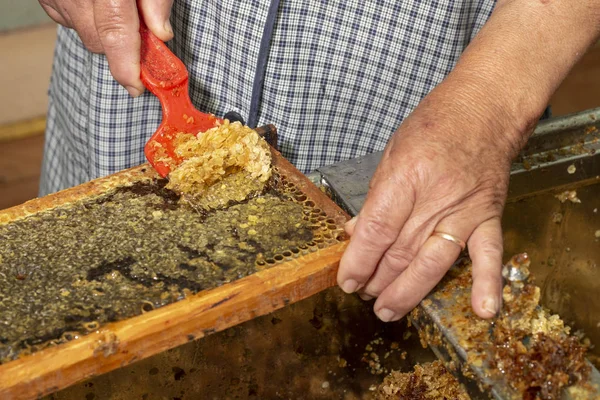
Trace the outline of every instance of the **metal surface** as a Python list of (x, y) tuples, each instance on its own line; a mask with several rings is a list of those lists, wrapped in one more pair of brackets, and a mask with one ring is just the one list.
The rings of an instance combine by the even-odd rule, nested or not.
[(600, 174), (600, 108), (589, 111), (551, 120), (540, 124), (525, 148), (519, 160), (513, 164), (509, 192), (509, 201), (515, 201), (523, 197), (532, 196), (546, 190), (557, 190), (564, 186), (580, 185), (589, 180), (595, 181)]
[(368, 190), (370, 180), (378, 165), (382, 156), (383, 152), (377, 152), (355, 159), (320, 168), (313, 174), (309, 175), (313, 180), (330, 189), (334, 199), (345, 211), (354, 216), (359, 212), (365, 200)]
[[(530, 270), (541, 290), (541, 303), (556, 313), (577, 330), (581, 329), (595, 346), (591, 351), (590, 356), (600, 366), (600, 238), (596, 237), (596, 232), (600, 230), (600, 180), (588, 179), (565, 188), (575, 191), (581, 204), (569, 201), (561, 202), (556, 196), (564, 191), (565, 187), (555, 190), (550, 190), (509, 202), (506, 206), (503, 218), (504, 242), (504, 253), (507, 258), (516, 253), (526, 251), (532, 260)], [(568, 165), (562, 165), (561, 169), (567, 169)]]
[[(510, 200), (506, 207), (503, 219), (505, 258), (522, 251), (527, 251), (532, 262), (529, 268), (537, 284), (541, 289), (541, 304), (557, 314), (576, 331), (581, 329), (593, 346), (587, 356), (598, 366), (600, 359), (600, 241), (595, 232), (600, 230), (600, 181), (594, 178), (560, 187), (557, 191), (550, 189), (530, 195), (521, 190), (522, 196), (516, 200)], [(460, 293), (455, 292), (451, 299), (438, 300), (420, 305), (423, 326), (433, 326), (441, 341), (430, 346), (442, 360), (449, 361), (453, 360), (461, 367), (467, 365), (478, 378), (478, 382), (493, 388), (491, 392), (496, 399), (509, 399), (514, 398), (504, 381), (491, 381), (487, 368), (466, 363), (470, 353), (460, 346), (463, 338), (447, 321), (460, 315), (449, 315), (448, 310), (455, 302)], [(565, 189), (576, 190), (580, 203), (567, 202), (562, 203), (555, 197)], [(505, 269), (507, 277), (517, 282), (526, 278), (526, 273), (519, 268), (509, 267)], [(487, 398), (471, 384), (470, 391), (472, 398)], [(593, 368), (591, 378), (594, 385), (600, 385), (600, 374)], [(573, 397), (568, 392), (562, 397), (566, 399), (585, 398), (598, 398), (598, 394)], [(566, 170), (571, 161), (554, 166)], [(428, 298), (433, 299), (435, 293)], [(587, 175), (589, 171), (582, 171)]]
[[(470, 287), (461, 289), (450, 288), (451, 295), (436, 296), (437, 292), (432, 293), (418, 308), (418, 313), (412, 318), (412, 322), (427, 339), (429, 346), (439, 359), (452, 370), (459, 380), (467, 390), (472, 400), (482, 400), (492, 398), (498, 400), (515, 400), (522, 399), (524, 395), (511, 388), (510, 382), (498, 370), (491, 366), (488, 360), (494, 358), (488, 350), (480, 350), (489, 344), (483, 341), (476, 343), (466, 329), (455, 322), (465, 319), (465, 311), (455, 307), (457, 301), (469, 299)], [(580, 390), (573, 394), (572, 389), (563, 391), (562, 400), (588, 400), (598, 399), (600, 395), (600, 374), (597, 369), (590, 364), (591, 372), (589, 380), (591, 387), (579, 386)], [(437, 290), (443, 290), (443, 283)], [(492, 334), (495, 326), (491, 325)]]

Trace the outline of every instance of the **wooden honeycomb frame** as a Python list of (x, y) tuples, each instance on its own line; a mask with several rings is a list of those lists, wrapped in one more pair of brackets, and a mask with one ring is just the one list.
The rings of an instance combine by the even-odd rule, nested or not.
[[(73, 341), (48, 348), (7, 363), (0, 365), (0, 396), (4, 399), (20, 399), (44, 396), (81, 380), (119, 368), (158, 353), (273, 311), (335, 285), (337, 268), (347, 242), (343, 240), (337, 243), (272, 267), (220, 287), (203, 291), (182, 300), (135, 317), (101, 326), (98, 330)], [(0, 223), (7, 223), (62, 205), (100, 195), (111, 189), (136, 182), (156, 179), (158, 175), (147, 165), (143, 165), (8, 209), (0, 212)], [(274, 167), (340, 226), (347, 220), (349, 216), (276, 151), (272, 149)]]

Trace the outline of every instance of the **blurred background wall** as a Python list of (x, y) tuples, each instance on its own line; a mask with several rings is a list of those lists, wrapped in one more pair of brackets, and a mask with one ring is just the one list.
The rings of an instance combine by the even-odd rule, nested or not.
[(0, 209), (21, 203), (36, 196), (43, 145), (43, 135), (47, 105), (47, 92), (57, 27), (46, 15), (37, 0), (0, 0), (0, 82), (2, 89), (0, 93)]
[(37, 0), (2, 0), (0, 18), (0, 32), (19, 28), (23, 28), (49, 22), (50, 20), (40, 6)]

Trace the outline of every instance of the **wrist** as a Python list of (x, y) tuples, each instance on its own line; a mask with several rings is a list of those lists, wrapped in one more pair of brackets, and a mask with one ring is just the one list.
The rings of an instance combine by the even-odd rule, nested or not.
[[(469, 101), (478, 106), (489, 119), (490, 128), (497, 132), (502, 132), (502, 136), (497, 139), (506, 141), (508, 145), (512, 147), (511, 156), (516, 157), (526, 143), (536, 126), (541, 116), (547, 107), (551, 93), (543, 82), (531, 83), (524, 82), (526, 74), (521, 74), (518, 67), (513, 67), (509, 65), (500, 66), (492, 60), (475, 60), (471, 59), (469, 63), (459, 65), (448, 78), (451, 84), (455, 86), (457, 91), (466, 91), (464, 97), (469, 97)], [(499, 70), (508, 71), (514, 71), (512, 75), (503, 73), (499, 73)]]
[(465, 150), (483, 155), (489, 156), (493, 153), (503, 159), (508, 163), (517, 156), (526, 143), (539, 117), (543, 111), (543, 107), (539, 112), (529, 111), (524, 107), (515, 107), (513, 99), (507, 90), (496, 90), (481, 77), (464, 76), (460, 71), (455, 70), (423, 100), (423, 107), (429, 109), (429, 115), (435, 113), (443, 120), (448, 121), (448, 126), (444, 126), (441, 134), (448, 137), (453, 136), (452, 141), (458, 141)]
[(569, 70), (590, 45), (596, 41), (600, 32), (600, 2), (529, 2), (506, 0), (499, 1), (491, 17), (465, 50), (455, 68), (444, 82), (457, 97), (461, 96), (481, 110), (480, 115), (488, 118), (489, 130), (498, 140), (509, 144), (511, 158), (516, 156), (535, 128), (552, 95)]

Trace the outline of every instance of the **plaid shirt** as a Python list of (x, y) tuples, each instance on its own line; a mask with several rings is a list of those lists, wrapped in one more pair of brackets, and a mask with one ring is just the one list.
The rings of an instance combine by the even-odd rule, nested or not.
[[(278, 128), (282, 153), (304, 173), (318, 167), (383, 149), (389, 138), (403, 120), (416, 106), (453, 68), (462, 52), (490, 15), (495, 2), (491, 0), (374, 0), (314, 1), (294, 0), (252, 1), (226, 0), (176, 0), (171, 17), (175, 35), (169, 45), (189, 69), (192, 101), (200, 110), (221, 116), (234, 110), (249, 120), (254, 96), (254, 113), (258, 125), (273, 122)], [(145, 162), (142, 147), (161, 121), (161, 110), (158, 100), (149, 92), (133, 100), (112, 78), (104, 56), (88, 52), (74, 31), (59, 27), (50, 89), (45, 151), (40, 191), (43, 195)], [(262, 55), (265, 62), (264, 79), (256, 90), (257, 61)], [(270, 21), (273, 32), (264, 40)]]

